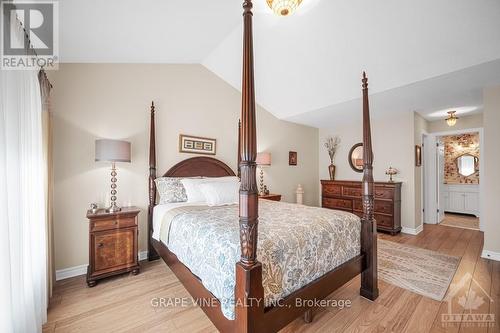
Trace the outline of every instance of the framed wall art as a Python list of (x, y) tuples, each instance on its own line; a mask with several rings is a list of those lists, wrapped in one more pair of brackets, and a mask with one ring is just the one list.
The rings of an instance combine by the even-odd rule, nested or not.
[(180, 134), (179, 139), (179, 152), (184, 153), (215, 155), (216, 153), (216, 139), (207, 138), (188, 135)]
[(416, 145), (415, 148), (415, 165), (416, 167), (420, 167), (422, 164), (422, 150), (420, 145)]
[(291, 151), (289, 153), (289, 165), (292, 166), (296, 166), (297, 164), (297, 152)]

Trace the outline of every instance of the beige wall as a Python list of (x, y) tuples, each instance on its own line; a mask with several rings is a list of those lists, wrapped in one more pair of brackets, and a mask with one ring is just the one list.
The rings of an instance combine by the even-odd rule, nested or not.
[[(386, 181), (390, 178), (384, 172), (391, 166), (398, 169), (400, 173), (394, 177), (395, 180), (403, 182), (402, 191), (402, 226), (413, 229), (415, 228), (414, 149), (413, 135), (407, 135), (414, 132), (414, 117), (412, 113), (401, 112), (386, 118), (380, 118), (372, 119), (372, 134), (374, 158), (374, 181)], [(320, 179), (329, 179), (328, 170), (329, 158), (324, 145), (325, 138), (329, 135), (338, 135), (342, 141), (335, 158), (336, 172), (336, 180), (361, 180), (363, 175), (352, 170), (348, 162), (348, 153), (353, 145), (362, 141), (362, 121), (352, 124), (320, 129), (319, 140), (319, 171)]]
[[(422, 172), (423, 168), (421, 167), (414, 166), (415, 195), (415, 224), (417, 227), (423, 224), (422, 217), (422, 211), (423, 207), (422, 202)], [(422, 135), (429, 132), (429, 122), (427, 121), (421, 116), (418, 113), (414, 112), (414, 145), (418, 145), (422, 148)], [(414, 159), (415, 162), (415, 156)]]
[(444, 119), (430, 122), (428, 122), (428, 132), (431, 133), (441, 132), (462, 130), (464, 129), (479, 128), (483, 127), (483, 115), (482, 113), (476, 114), (469, 116), (460, 116), (455, 126), (449, 127), (446, 123)]
[(495, 252), (500, 258), (500, 216), (498, 208), (500, 200), (500, 175), (499, 171), (500, 161), (500, 86), (489, 88), (484, 89), (484, 137), (483, 152), (484, 174), (482, 175), (483, 193), (481, 196), (482, 206), (481, 218), (485, 237), (484, 250)]
[[(94, 141), (98, 138), (126, 139), (132, 142), (132, 163), (118, 163), (118, 200), (121, 205), (137, 205), (143, 209), (140, 218), (140, 250), (146, 249), (146, 220), (148, 167), (149, 105), (153, 99), (157, 107), (157, 160), (158, 174), (164, 173), (174, 163), (194, 155), (178, 153), (178, 137), (180, 133), (217, 138), (217, 157), (236, 170), (237, 152), (237, 122), (240, 111), (240, 93), (200, 65), (82, 64), (63, 64), (58, 71), (50, 71), (50, 79), (53, 85), (52, 105), (54, 124), (54, 214), (56, 270), (88, 263), (88, 223), (84, 215), (90, 202), (105, 203), (109, 187), (109, 164), (94, 161)], [(278, 120), (261, 108), (257, 108), (258, 130), (258, 150), (272, 152), (272, 166), (266, 170), (265, 180), (272, 192), (283, 194), (285, 201), (295, 201), (294, 191), (299, 182), (305, 188), (305, 202), (310, 205), (318, 205), (318, 129)], [(288, 154), (290, 150), (298, 152), (298, 167), (288, 166)]]

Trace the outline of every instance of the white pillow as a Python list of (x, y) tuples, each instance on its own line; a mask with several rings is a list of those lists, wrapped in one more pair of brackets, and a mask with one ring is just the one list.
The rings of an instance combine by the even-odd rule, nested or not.
[(227, 182), (238, 183), (239, 181), (238, 177), (234, 176), (227, 176), (223, 177), (210, 177), (198, 179), (188, 178), (182, 179), (181, 182), (185, 189), (187, 196), (187, 202), (192, 203), (205, 203), (206, 201), (205, 197), (201, 191), (199, 187), (202, 184), (210, 182)]
[(225, 176), (223, 177), (204, 177), (203, 179), (210, 182), (239, 182), (239, 178), (235, 176)]
[(199, 187), (201, 184), (207, 182), (205, 179), (192, 179), (186, 178), (181, 180), (181, 182), (185, 189), (187, 196), (187, 202), (192, 203), (204, 203), (205, 201), (205, 197), (201, 191)]
[(219, 206), (224, 205), (237, 204), (239, 200), (239, 190), (240, 186), (239, 182), (229, 181), (221, 182), (209, 182), (200, 184), (199, 187), (205, 198), (206, 203), (210, 206)]

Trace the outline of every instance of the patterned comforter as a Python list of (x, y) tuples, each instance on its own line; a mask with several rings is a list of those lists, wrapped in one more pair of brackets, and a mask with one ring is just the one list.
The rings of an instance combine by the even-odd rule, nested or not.
[[(360, 219), (355, 215), (345, 212), (266, 200), (259, 200), (259, 229), (257, 258), (262, 263), (265, 304), (270, 305), (281, 299), (354, 257), (360, 253)], [(223, 314), (229, 319), (234, 319), (235, 264), (240, 258), (240, 249), (238, 211), (238, 205), (216, 207), (200, 206), (190, 206), (174, 208), (163, 217), (160, 233), (160, 239), (194, 274), (200, 278), (204, 286), (221, 302)]]

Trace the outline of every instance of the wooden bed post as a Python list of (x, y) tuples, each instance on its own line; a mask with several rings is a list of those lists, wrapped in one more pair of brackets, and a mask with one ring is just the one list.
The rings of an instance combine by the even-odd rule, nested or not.
[(241, 180), (241, 172), (240, 168), (241, 160), (241, 119), (239, 119), (238, 122), (238, 143), (237, 162), (237, 175)]
[(362, 224), (361, 235), (361, 253), (365, 255), (366, 264), (366, 268), (361, 274), (361, 285), (360, 294), (364, 297), (374, 301), (378, 296), (377, 253), (377, 233), (376, 222), (373, 215), (374, 207), (374, 201), (373, 190), (374, 186), (373, 173), (373, 157), (369, 109), (368, 92), (368, 80), (364, 71), (363, 73), (362, 85), (363, 91), (363, 156), (364, 164), (362, 186), (363, 216), (361, 220)]
[(257, 260), (258, 210), (258, 201), (256, 175), (256, 157), (257, 153), (254, 78), (253, 58), (252, 11), (253, 4), (251, 0), (244, 0), (243, 5), (244, 11), (243, 60), (241, 130), (241, 159), (240, 166), (241, 178), (240, 197), (239, 202), (241, 259), (236, 265), (235, 308), (236, 332), (257, 332), (257, 325), (262, 324), (260, 319), (264, 310), (264, 294), (262, 282), (262, 266)]
[(156, 188), (154, 180), (156, 179), (156, 163), (155, 140), (155, 109), (154, 102), (151, 103), (150, 118), (150, 136), (149, 159), (149, 194), (148, 217), (148, 261), (159, 259), (159, 255), (154, 248), (151, 242), (152, 235), (153, 229), (153, 210), (155, 205), (156, 197)]

